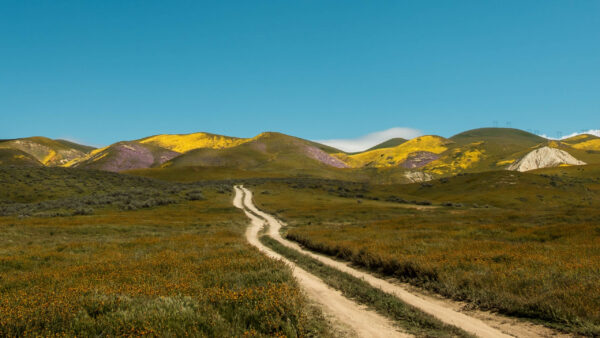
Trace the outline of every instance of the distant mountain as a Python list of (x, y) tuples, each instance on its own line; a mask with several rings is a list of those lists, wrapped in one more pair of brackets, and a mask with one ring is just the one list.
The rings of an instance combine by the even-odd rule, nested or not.
[(545, 166), (564, 165), (574, 165), (583, 163), (600, 164), (600, 138), (592, 135), (581, 135), (560, 141), (549, 140), (521, 130), (508, 128), (482, 128), (463, 132), (448, 138), (432, 135), (421, 136), (410, 140), (398, 138), (391, 139), (363, 152), (350, 154), (322, 144), (275, 132), (266, 132), (252, 138), (241, 138), (205, 133), (181, 134), (163, 134), (130, 141), (122, 141), (100, 149), (96, 149), (67, 141), (36, 137), (11, 140), (0, 140), (0, 165), (33, 165), (60, 166), (117, 171), (140, 170), (152, 168), (176, 172), (182, 174), (186, 172), (183, 168), (194, 168), (195, 177), (201, 173), (208, 177), (277, 177), (305, 175), (322, 177), (363, 180), (367, 179), (379, 182), (415, 182), (459, 174), (512, 169), (527, 170), (542, 167), (530, 164), (537, 161)]
[(0, 149), (9, 149), (18, 150), (23, 152), (34, 158), (42, 164), (48, 166), (59, 166), (67, 164), (68, 162), (86, 155), (90, 151), (95, 148), (86, 146), (63, 140), (55, 140), (44, 137), (29, 137), (19, 139), (5, 140), (0, 142)]

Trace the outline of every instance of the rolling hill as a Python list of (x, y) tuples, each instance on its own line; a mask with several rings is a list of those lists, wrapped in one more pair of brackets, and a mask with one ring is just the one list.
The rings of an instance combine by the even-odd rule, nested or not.
[(388, 140), (374, 146), (365, 151), (369, 151), (384, 148), (390, 148), (395, 147), (404, 143), (409, 140), (407, 140), (403, 138), (393, 138)]
[(319, 169), (328, 167), (341, 168), (348, 167), (345, 163), (325, 151), (313, 142), (275, 132), (266, 132), (236, 146), (222, 149), (201, 148), (190, 151), (165, 163), (163, 167), (198, 166), (209, 167), (227, 167), (248, 170), (266, 169), (270, 170), (285, 169)]
[(44, 165), (34, 157), (27, 153), (17, 149), (7, 148), (0, 148), (0, 166), (42, 166)]
[(576, 149), (585, 150), (600, 151), (600, 137), (588, 134), (581, 134), (561, 141)]
[(407, 168), (416, 168), (421, 167), (427, 163), (438, 158), (438, 155), (447, 150), (450, 141), (441, 137), (428, 135), (419, 137), (390, 148), (381, 148), (350, 155), (339, 153), (334, 155), (353, 168), (368, 167), (392, 167), (401, 166)]
[(133, 141), (134, 142), (122, 141), (106, 147), (95, 150), (86, 156), (81, 158), (76, 159), (67, 164), (66, 166), (89, 169), (96, 169), (117, 172), (125, 170), (148, 168), (159, 165), (181, 154), (180, 153), (150, 144), (143, 144)]
[(449, 140), (453, 143), (445, 153), (441, 154), (439, 159), (431, 163), (423, 169), (435, 175), (444, 176), (465, 172), (481, 172), (485, 171), (506, 169), (507, 165), (514, 162), (517, 158), (513, 155), (522, 151), (526, 151), (535, 146), (547, 142), (545, 138), (517, 129), (507, 128), (481, 128), (463, 132), (453, 136)]
[[(43, 165), (50, 166), (59, 166), (64, 165), (70, 161), (84, 156), (95, 148), (78, 144), (64, 140), (55, 140), (44, 137), (29, 137), (24, 138), (0, 141), (0, 149), (9, 149), (18, 150), (32, 157)], [(24, 154), (16, 154), (18, 156)]]
[(119, 171), (159, 167), (166, 162), (184, 153), (198, 149), (224, 149), (246, 143), (248, 139), (237, 138), (201, 132), (189, 134), (162, 134), (131, 141), (122, 141), (103, 148), (92, 151), (86, 156), (74, 160), (66, 165), (71, 167), (98, 169), (118, 172)]
[[(357, 153), (346, 153), (334, 148), (307, 140), (275, 132), (264, 132), (252, 138), (239, 138), (200, 132), (189, 134), (163, 134), (130, 141), (122, 141), (103, 148), (97, 149), (62, 140), (55, 140), (39, 137), (0, 141), (0, 165), (49, 166), (60, 166), (106, 170), (116, 172), (154, 169), (162, 171), (161, 175), (171, 176), (163, 171), (171, 171), (183, 175), (188, 171), (197, 179), (210, 178), (311, 176), (363, 181), (398, 183), (419, 182), (458, 174), (505, 170), (526, 170), (563, 165), (600, 164), (600, 138), (590, 135), (581, 135), (560, 141), (549, 140), (521, 130), (508, 128), (482, 128), (463, 132), (448, 138), (432, 135), (421, 136), (410, 140), (398, 138), (391, 139), (363, 152)], [(545, 159), (554, 153), (554, 160)], [(523, 167), (516, 165), (527, 162)], [(191, 171), (183, 168), (197, 168)], [(150, 175), (158, 175), (157, 170)]]
[(249, 141), (249, 139), (239, 138), (213, 134), (200, 132), (201, 133), (185, 134), (165, 134), (153, 136), (136, 141), (142, 144), (149, 144), (171, 150), (180, 153), (184, 153), (191, 150), (203, 148), (212, 149), (222, 149), (236, 146)]

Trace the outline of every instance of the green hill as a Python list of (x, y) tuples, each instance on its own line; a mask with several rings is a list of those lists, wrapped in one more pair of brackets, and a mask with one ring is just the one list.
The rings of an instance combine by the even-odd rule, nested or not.
[(460, 144), (464, 144), (481, 141), (500, 143), (506, 143), (512, 145), (524, 147), (529, 146), (533, 146), (537, 144), (545, 142), (547, 139), (539, 136), (519, 129), (509, 128), (480, 128), (463, 132), (450, 137), (451, 140)]
[(341, 161), (330, 155), (320, 147), (309, 141), (275, 132), (267, 132), (261, 134), (249, 141), (234, 147), (223, 149), (198, 149), (190, 151), (164, 164), (163, 167), (201, 166), (208, 167), (222, 167), (246, 170), (265, 171), (290, 170), (315, 170), (332, 168), (342, 168), (347, 166)]
[(373, 182), (406, 183), (459, 174), (503, 170), (535, 149), (545, 146), (564, 150), (580, 161), (590, 164), (600, 163), (600, 138), (592, 135), (581, 135), (560, 141), (549, 140), (521, 130), (509, 128), (482, 128), (462, 132), (448, 139), (434, 135), (427, 135), (408, 140), (400, 138), (390, 139), (364, 152), (350, 154), (322, 144), (275, 132), (266, 132), (252, 138), (239, 138), (207, 133), (177, 134), (162, 134), (131, 141), (122, 141), (100, 149), (96, 149), (68, 141), (37, 137), (0, 141), (0, 149), (13, 149), (27, 154), (3, 152), (4, 163), (14, 165), (35, 165), (36, 161), (47, 166), (60, 166), (97, 169), (117, 172), (155, 168), (168, 169), (194, 167), (193, 176), (198, 178), (200, 170), (206, 177), (269, 177), (308, 176), (346, 179), (359, 181), (368, 180)]
[(403, 138), (393, 138), (388, 140), (374, 146), (364, 151), (365, 152), (378, 149), (387, 148), (392, 148), (402, 144), (409, 141)]
[(521, 130), (509, 128), (481, 128), (463, 132), (453, 136), (449, 139), (453, 144), (439, 159), (429, 164), (424, 170), (436, 175), (445, 176), (465, 172), (480, 172), (494, 170), (502, 170), (520, 157), (521, 152), (526, 153), (536, 146), (547, 143), (547, 139)]
[(65, 146), (66, 147), (78, 150), (84, 153), (88, 153), (96, 149), (95, 147), (75, 143), (71, 141), (60, 139), (56, 139), (55, 141)]

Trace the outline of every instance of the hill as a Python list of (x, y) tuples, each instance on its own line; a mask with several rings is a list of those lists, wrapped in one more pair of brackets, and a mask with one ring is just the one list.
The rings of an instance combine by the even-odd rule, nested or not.
[(336, 154), (334, 155), (353, 168), (368, 167), (390, 167), (401, 166), (407, 168), (419, 168), (433, 160), (437, 159), (439, 155), (448, 149), (448, 146), (451, 142), (441, 137), (429, 135), (427, 136), (421, 136), (391, 148), (382, 148), (351, 155), (343, 154)]
[(390, 148), (395, 147), (402, 144), (403, 143), (407, 142), (407, 140), (403, 138), (393, 138), (388, 140), (374, 146), (365, 151), (369, 151), (384, 148)]
[[(235, 169), (245, 169), (264, 166), (271, 166), (275, 163), (281, 164), (286, 168), (299, 169), (311, 169), (310, 165), (305, 168), (302, 158), (306, 157), (319, 161), (329, 162), (332, 166), (344, 167), (343, 163), (328, 155), (329, 153), (340, 152), (337, 149), (309, 141), (296, 138), (278, 133), (264, 133), (252, 138), (238, 138), (201, 132), (190, 134), (163, 134), (132, 141), (119, 142), (104, 148), (93, 151), (86, 156), (73, 161), (67, 166), (98, 169), (112, 171), (120, 171), (164, 167), (198, 166), (215, 167)], [(283, 165), (286, 160), (288, 165)]]
[(454, 142), (453, 146), (436, 161), (423, 169), (437, 175), (444, 175), (455, 174), (463, 172), (480, 172), (492, 170), (500, 170), (505, 169), (507, 165), (513, 162), (518, 158), (513, 154), (524, 151), (548, 141), (541, 137), (521, 130), (508, 128), (481, 128), (463, 132), (453, 136), (449, 140)]
[(600, 137), (593, 135), (587, 134), (578, 135), (567, 139), (562, 140), (562, 142), (576, 149), (585, 150), (600, 151)]
[(138, 140), (137, 142), (143, 144), (149, 144), (174, 151), (180, 153), (184, 153), (191, 150), (203, 148), (212, 149), (223, 149), (239, 145), (248, 141), (250, 139), (239, 138), (213, 134), (200, 132), (199, 133), (185, 134), (165, 134), (152, 136)]
[(238, 138), (201, 132), (189, 134), (162, 134), (131, 141), (122, 141), (91, 152), (87, 156), (78, 158), (66, 165), (72, 167), (98, 169), (116, 172), (130, 170), (158, 167), (170, 160), (184, 153), (198, 149), (224, 149), (248, 142), (249, 139)]
[(0, 166), (44, 166), (38, 160), (29, 154), (20, 150), (16, 149), (6, 148), (0, 148)]
[[(377, 182), (400, 183), (418, 182), (465, 173), (506, 170), (532, 152), (543, 147), (547, 147), (565, 152), (574, 159), (566, 164), (600, 163), (600, 138), (590, 135), (581, 135), (560, 141), (549, 140), (521, 130), (508, 128), (482, 128), (462, 132), (447, 139), (436, 135), (427, 135), (408, 140), (397, 138), (388, 140), (366, 151), (358, 153), (346, 153), (334, 148), (307, 140), (275, 132), (266, 132), (252, 138), (240, 138), (201, 132), (189, 134), (162, 134), (131, 141), (122, 141), (100, 149), (95, 149), (63, 140), (53, 140), (41, 137), (0, 141), (0, 149), (14, 149), (28, 154), (4, 152), (2, 164), (23, 165), (35, 165), (36, 161), (43, 165), (98, 169), (117, 172), (153, 168), (167, 169), (193, 167), (192, 176), (199, 177), (199, 172), (208, 177), (268, 177), (307, 176)], [(535, 169), (540, 166), (527, 166)], [(210, 173), (211, 169), (219, 172)], [(155, 170), (152, 175), (160, 173)]]
[[(465, 172), (479, 172), (504, 169), (534, 147), (547, 143), (546, 139), (518, 129), (502, 128), (482, 128), (463, 132), (446, 139), (436, 136), (423, 136), (404, 142), (392, 147), (380, 147), (357, 154), (337, 154), (336, 156), (354, 168), (369, 167), (399, 167), (433, 176), (447, 176)], [(393, 141), (386, 144), (393, 145)]]
[(68, 162), (86, 155), (93, 147), (84, 146), (69, 141), (61, 140), (54, 140), (44, 137), (30, 137), (18, 139), (6, 140), (0, 142), (0, 149), (11, 149), (18, 150), (27, 154), (34, 158), (42, 164), (48, 166), (59, 166), (64, 165)]
[(291, 169), (321, 169), (330, 167), (337, 168), (347, 167), (345, 163), (330, 155), (312, 142), (275, 132), (265, 132), (252, 139), (237, 146), (223, 149), (198, 149), (190, 151), (164, 164), (163, 167), (201, 166), (208, 167), (223, 167), (247, 170), (264, 170), (269, 171)]
[(124, 141), (93, 151), (85, 157), (76, 159), (68, 164), (67, 166), (71, 167), (103, 170), (117, 172), (125, 170), (147, 168), (160, 165), (169, 160), (181, 154), (180, 153), (151, 144), (144, 144), (134, 141), (130, 142)]

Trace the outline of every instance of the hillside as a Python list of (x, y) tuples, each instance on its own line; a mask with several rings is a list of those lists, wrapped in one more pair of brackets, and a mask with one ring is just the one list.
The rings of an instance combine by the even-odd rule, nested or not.
[(335, 154), (335, 156), (346, 163), (351, 167), (355, 168), (366, 167), (392, 167), (401, 166), (407, 168), (418, 168), (438, 158), (440, 154), (447, 150), (451, 142), (441, 137), (428, 135), (429, 136), (421, 136), (391, 148), (384, 148), (367, 151), (361, 153), (349, 155), (345, 154)]
[(579, 135), (566, 139), (562, 140), (562, 142), (576, 149), (596, 151), (600, 151), (600, 137), (588, 134)]
[(20, 150), (16, 149), (6, 148), (0, 148), (0, 166), (44, 166), (38, 160), (29, 154)]
[(148, 137), (137, 141), (138, 143), (145, 144), (149, 144), (171, 150), (180, 153), (184, 153), (191, 150), (203, 148), (212, 149), (222, 149), (236, 146), (249, 141), (246, 139), (200, 132), (199, 133), (187, 134), (165, 134)]
[[(553, 148), (552, 153), (564, 152), (574, 158), (567, 161), (558, 161), (556, 165), (565, 164), (600, 163), (600, 138), (590, 135), (582, 135), (559, 141), (553, 141), (518, 129), (502, 128), (482, 128), (462, 132), (447, 139), (436, 135), (421, 136), (410, 140), (395, 138), (385, 141), (366, 151), (358, 153), (346, 153), (334, 148), (307, 140), (275, 132), (266, 132), (251, 138), (239, 138), (201, 132), (189, 134), (162, 134), (131, 141), (122, 141), (100, 149), (96, 149), (63, 140), (53, 140), (41, 137), (0, 141), (0, 149), (12, 149), (21, 153), (3, 151), (0, 165), (36, 165), (36, 161), (43, 165), (97, 169), (117, 172), (142, 169), (195, 167), (209, 177), (268, 177), (307, 176), (377, 182), (402, 183), (419, 182), (460, 174), (511, 169), (531, 152), (544, 147)], [(526, 168), (537, 169), (541, 166), (533, 165)], [(548, 162), (543, 159), (536, 159), (539, 163)], [(193, 177), (198, 177), (198, 171), (194, 171)], [(211, 174), (211, 169), (220, 171)]]
[(438, 175), (443, 175), (454, 174), (462, 172), (479, 172), (505, 169), (506, 165), (512, 163), (517, 157), (513, 158), (514, 154), (523, 151), (547, 141), (546, 139), (530, 133), (521, 130), (508, 128), (481, 128), (463, 132), (453, 136), (449, 140), (454, 141), (454, 146), (447, 152), (442, 155), (439, 160), (435, 161), (424, 169)]
[(236, 146), (246, 142), (250, 139), (245, 139), (200, 132), (189, 134), (162, 134), (131, 141), (124, 141), (93, 151), (86, 156), (74, 160), (66, 165), (72, 167), (97, 169), (117, 172), (122, 171), (158, 167), (170, 160), (184, 153), (198, 149), (223, 149)]
[[(479, 172), (506, 169), (507, 165), (515, 161), (534, 147), (547, 143), (546, 139), (530, 133), (516, 129), (502, 128), (482, 128), (463, 132), (447, 139), (436, 136), (422, 136), (391, 147), (382, 147), (378, 145), (375, 149), (356, 154), (335, 154), (352, 168), (371, 167), (400, 167), (410, 170), (414, 170), (435, 176), (446, 176), (466, 172)], [(381, 145), (391, 145), (400, 141), (393, 139)]]
[(521, 171), (528, 171), (542, 168), (555, 167), (563, 165), (585, 165), (586, 163), (578, 160), (571, 155), (566, 151), (555, 148), (546, 146), (539, 148), (532, 151), (517, 161), (511, 164), (508, 168), (508, 170)]
[(403, 143), (409, 141), (403, 138), (393, 138), (388, 140), (374, 146), (366, 150), (367, 151), (368, 151), (385, 148), (390, 148), (395, 147), (402, 144)]
[(42, 164), (48, 166), (59, 166), (64, 165), (70, 161), (84, 156), (94, 148), (77, 144), (69, 141), (61, 140), (55, 140), (44, 137), (30, 137), (10, 140), (0, 141), (0, 149), (9, 149), (18, 150), (25, 153), (34, 158)]
[(143, 144), (136, 142), (118, 142), (118, 143), (93, 151), (88, 155), (82, 158), (77, 159), (66, 165), (71, 167), (103, 170), (117, 172), (125, 170), (147, 168), (158, 166), (179, 155), (180, 153), (150, 144)]
[(279, 133), (269, 132), (261, 134), (247, 142), (241, 144), (237, 146), (223, 149), (210, 149), (206, 148), (193, 150), (173, 159), (162, 166), (167, 167), (198, 166), (211, 167), (223, 167), (250, 170), (305, 169), (320, 169), (329, 167), (338, 168), (347, 167), (343, 162), (316, 146), (312, 142)]

